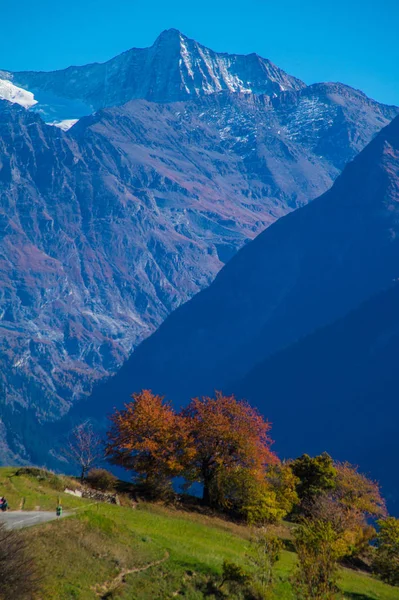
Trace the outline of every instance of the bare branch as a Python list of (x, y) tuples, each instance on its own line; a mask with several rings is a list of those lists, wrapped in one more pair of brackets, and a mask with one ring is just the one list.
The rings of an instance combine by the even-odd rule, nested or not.
[(82, 482), (86, 477), (91, 468), (98, 465), (104, 457), (104, 449), (102, 440), (94, 430), (90, 422), (86, 421), (74, 427), (67, 440), (66, 446), (63, 453), (67, 459), (74, 463), (79, 467)]

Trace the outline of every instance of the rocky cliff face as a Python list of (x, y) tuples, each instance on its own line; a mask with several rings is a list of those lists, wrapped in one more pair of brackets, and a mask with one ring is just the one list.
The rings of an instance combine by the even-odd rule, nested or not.
[[(5, 428), (1, 456), (32, 458), (36, 423), (61, 418), (77, 400), (89, 395), (94, 383), (116, 371), (135, 347), (159, 325), (171, 311), (209, 284), (234, 253), (277, 219), (327, 190), (345, 163), (356, 155), (398, 111), (372, 101), (361, 93), (339, 84), (323, 84), (307, 87), (260, 58), (217, 55), (171, 31), (160, 38), (151, 50), (131, 51), (115, 59), (113, 86), (106, 87), (112, 72), (96, 77), (92, 69), (110, 69), (101, 64), (50, 74), (29, 74), (47, 95), (48, 108), (56, 112), (59, 98), (108, 107), (82, 119), (67, 132), (46, 125), (36, 111), (36, 92), (3, 85), (12, 103), (0, 100), (0, 323), (2, 424)], [(177, 83), (175, 64), (182, 68), (182, 44), (188, 46), (193, 72), (189, 91)], [(156, 63), (152, 83), (143, 80), (151, 70), (128, 71), (144, 52)], [(201, 52), (214, 62), (208, 73), (200, 60)], [(139, 95), (166, 102), (137, 99), (120, 106), (112, 106)], [(32, 85), (15, 77), (13, 85)], [(165, 49), (156, 54), (157, 45)]]

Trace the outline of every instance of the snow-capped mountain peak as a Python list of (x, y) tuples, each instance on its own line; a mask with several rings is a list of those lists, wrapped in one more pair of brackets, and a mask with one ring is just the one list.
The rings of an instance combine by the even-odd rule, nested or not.
[(303, 82), (287, 74), (272, 63), (256, 54), (240, 55), (215, 52), (184, 35), (176, 29), (170, 29), (161, 33), (152, 46), (144, 49), (134, 48), (104, 63), (97, 63), (50, 72), (0, 72), (3, 80), (29, 91), (37, 102), (35, 108), (47, 122), (51, 122), (78, 119), (99, 109), (123, 104), (133, 99), (145, 99), (157, 102), (170, 102), (184, 100), (190, 97), (207, 95), (222, 92), (264, 94), (274, 97), (287, 90), (295, 91), (306, 87)]
[(225, 91), (246, 93), (265, 94), (275, 96), (282, 91), (291, 90), (297, 90), (306, 87), (304, 83), (297, 79), (288, 75), (268, 60), (261, 57), (255, 53), (247, 55), (240, 55), (224, 53), (217, 53), (184, 35), (176, 29), (170, 29), (161, 33), (150, 50), (154, 51), (155, 55), (161, 53), (163, 58), (169, 54), (178, 59), (181, 90), (182, 94), (203, 95)]

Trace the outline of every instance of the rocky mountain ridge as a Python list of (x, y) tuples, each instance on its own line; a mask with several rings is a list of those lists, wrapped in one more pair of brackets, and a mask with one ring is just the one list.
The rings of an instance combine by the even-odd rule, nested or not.
[(266, 94), (273, 97), (283, 91), (303, 89), (306, 85), (298, 79), (287, 74), (272, 63), (256, 54), (240, 55), (214, 52), (174, 29), (163, 31), (150, 48), (133, 48), (106, 62), (74, 67), (52, 72), (14, 72), (0, 71), (0, 79), (8, 80), (17, 86), (33, 93), (37, 102), (34, 110), (43, 114), (48, 121), (80, 118), (102, 108), (124, 104), (133, 99), (145, 99), (158, 102), (173, 102), (224, 91), (260, 94)]

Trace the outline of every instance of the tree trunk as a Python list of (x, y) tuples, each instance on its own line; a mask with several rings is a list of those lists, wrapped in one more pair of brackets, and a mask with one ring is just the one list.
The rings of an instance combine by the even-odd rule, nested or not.
[(209, 482), (205, 481), (204, 480), (203, 489), (203, 495), (202, 499), (204, 504), (208, 506), (210, 506), (210, 497)]

